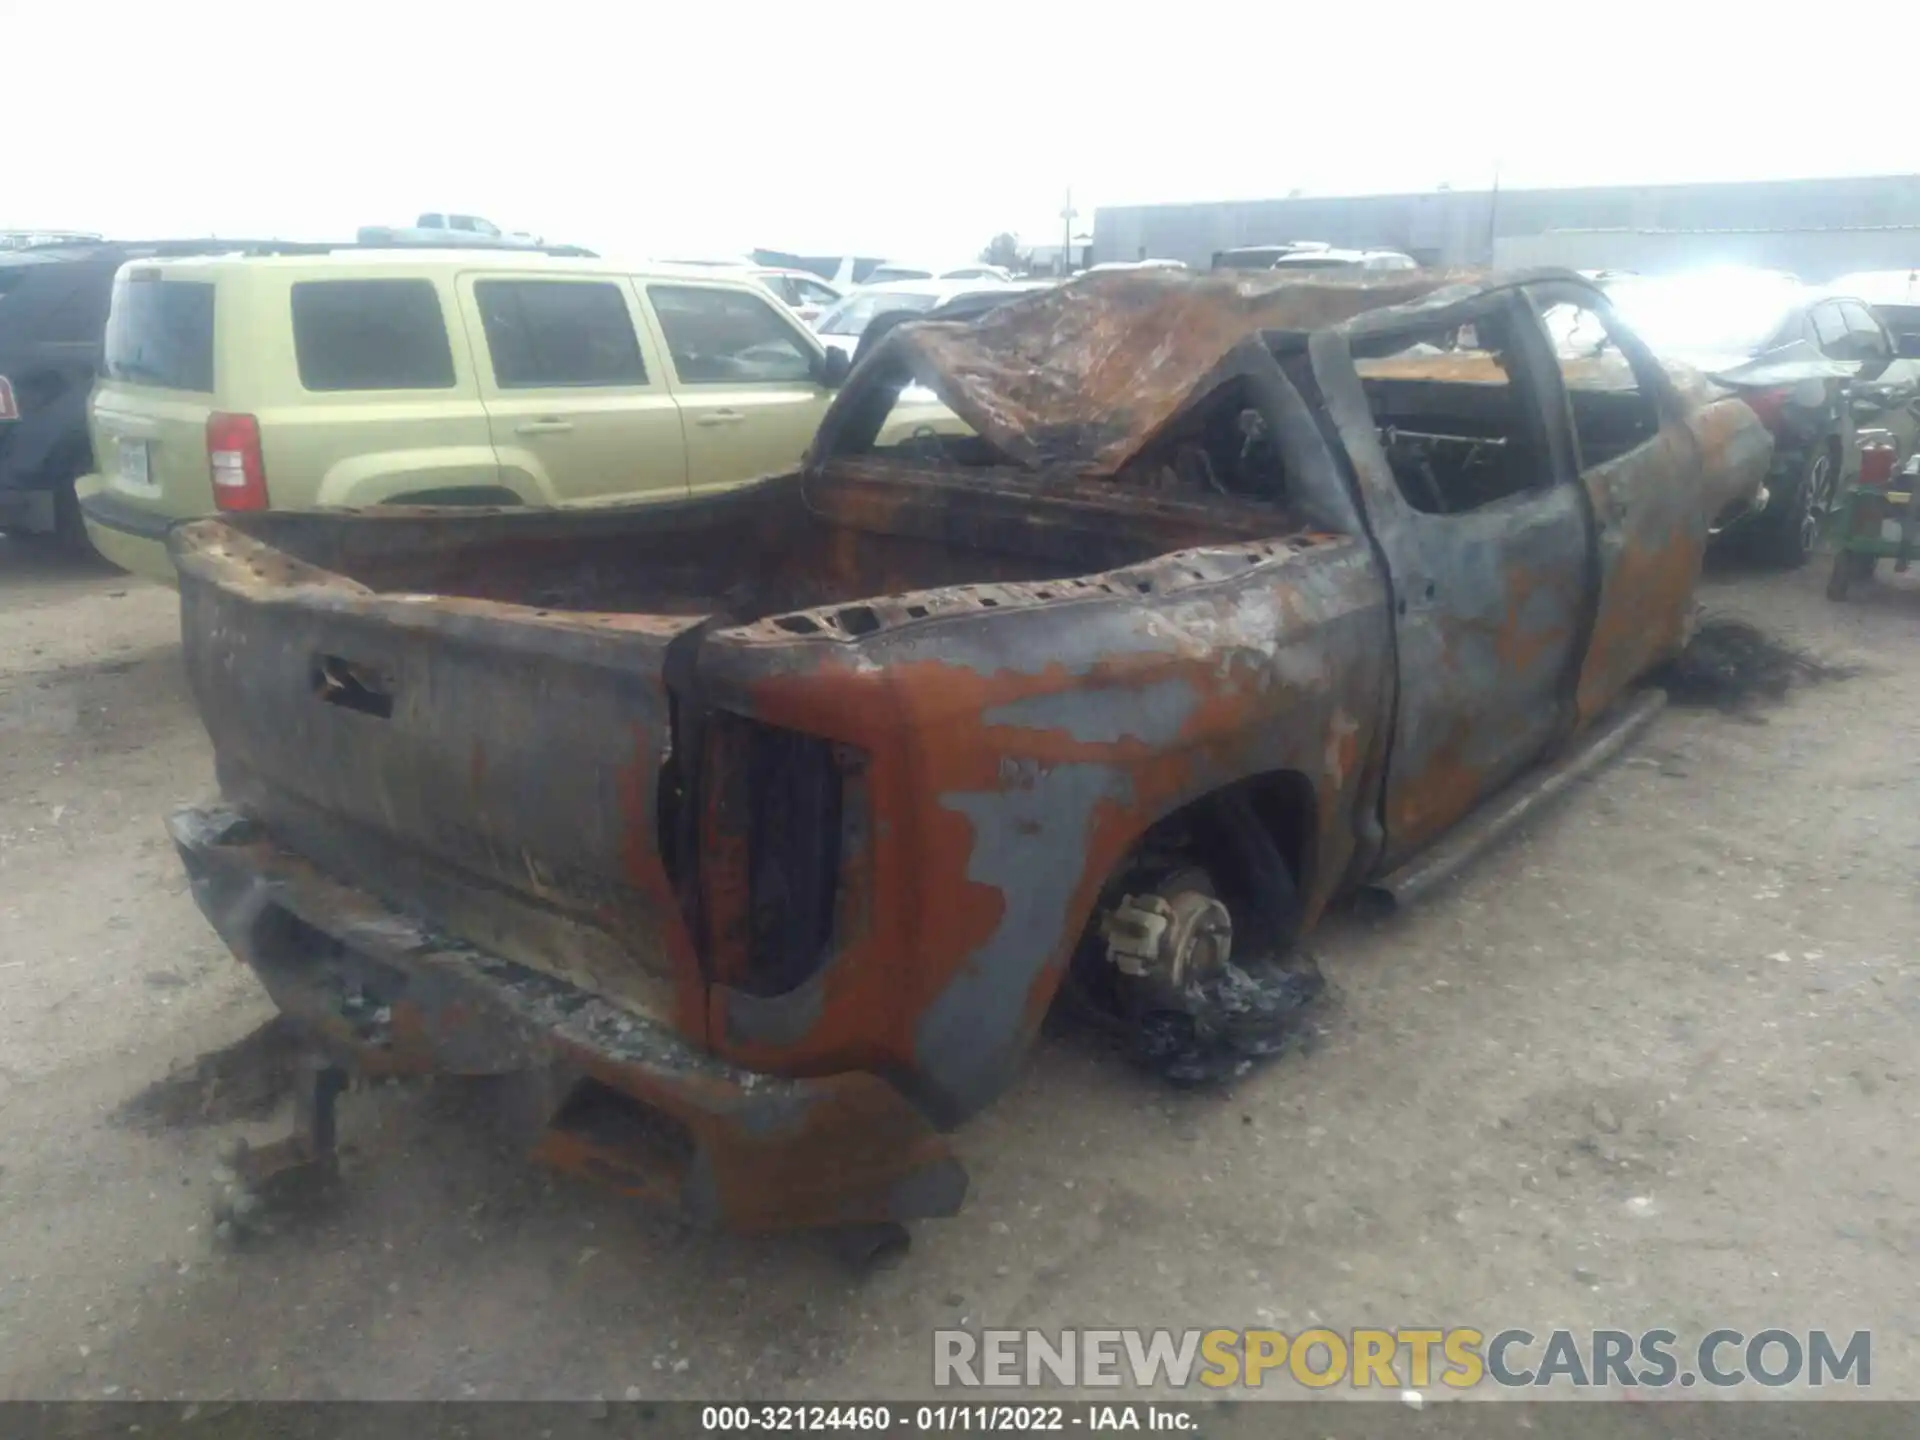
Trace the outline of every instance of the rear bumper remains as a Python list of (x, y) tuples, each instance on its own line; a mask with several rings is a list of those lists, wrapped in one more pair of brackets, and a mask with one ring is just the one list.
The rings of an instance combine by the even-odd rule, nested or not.
[(966, 1176), (945, 1140), (897, 1088), (863, 1071), (794, 1080), (741, 1070), (691, 1046), (665, 1023), (443, 936), (324, 875), (232, 807), (214, 805), (177, 811), (167, 821), (201, 908), (230, 947), (254, 970), (278, 1006), (330, 1060), (365, 1074), (514, 1074), (529, 1077), (536, 1157), (671, 1209), (692, 1223), (742, 1229), (825, 1226), (953, 1215), (965, 1197)]

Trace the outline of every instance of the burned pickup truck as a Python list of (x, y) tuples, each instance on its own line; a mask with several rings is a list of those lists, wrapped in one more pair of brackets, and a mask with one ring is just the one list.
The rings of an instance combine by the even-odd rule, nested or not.
[[(703, 1221), (743, 1227), (881, 1225), (954, 1212), (966, 1181), (945, 1134), (1003, 1092), (1067, 977), (1126, 1024), (1213, 1023), (1223, 975), (1260, 989), (1336, 898), (1366, 885), (1416, 886), (1472, 826), (1526, 798), (1531, 776), (1612, 743), (1648, 708), (1638, 683), (1685, 642), (1709, 520), (1760, 483), (1770, 442), (1749, 408), (1667, 372), (1577, 276), (1207, 277), (1103, 274), (1002, 305), (977, 322), (902, 325), (859, 366), (829, 411), (803, 470), (721, 496), (609, 511), (247, 513), (176, 528), (187, 666), (216, 753), (221, 801), (171, 819), (200, 906), (315, 1048), (313, 1079), (288, 1156), (324, 1163), (341, 1072), (518, 1074), (532, 1100), (537, 1154)], [(1618, 341), (1606, 357), (1559, 361), (1545, 321), (1560, 306), (1586, 311)], [(924, 386), (964, 424), (888, 429), (894, 405)]]

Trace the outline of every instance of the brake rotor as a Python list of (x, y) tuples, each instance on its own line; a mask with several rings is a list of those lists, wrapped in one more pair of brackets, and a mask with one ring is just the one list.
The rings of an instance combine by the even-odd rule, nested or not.
[(1145, 891), (1127, 894), (1103, 914), (1100, 928), (1138, 1060), (1179, 1084), (1210, 1084), (1246, 1072), (1258, 1058), (1279, 1053), (1300, 1035), (1303, 1012), (1323, 988), (1323, 979), (1308, 956), (1284, 966), (1273, 956), (1232, 957), (1233, 918), (1204, 871), (1187, 869), (1171, 873)]

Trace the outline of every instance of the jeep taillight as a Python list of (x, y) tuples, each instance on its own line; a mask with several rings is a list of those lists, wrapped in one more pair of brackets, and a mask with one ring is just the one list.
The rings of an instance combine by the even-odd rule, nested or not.
[(269, 503), (258, 422), (253, 415), (216, 413), (207, 420), (206, 440), (215, 506), (222, 511), (254, 511), (268, 508)]

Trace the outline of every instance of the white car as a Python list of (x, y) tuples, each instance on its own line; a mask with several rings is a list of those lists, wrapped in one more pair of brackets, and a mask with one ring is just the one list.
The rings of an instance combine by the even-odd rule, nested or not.
[(900, 311), (922, 313), (962, 295), (1007, 290), (1010, 294), (1031, 287), (994, 281), (919, 278), (870, 284), (857, 289), (822, 314), (813, 326), (823, 344), (852, 356), (864, 331), (881, 314)]
[(928, 281), (936, 278), (936, 270), (901, 263), (884, 262), (870, 269), (860, 283), (862, 288), (879, 285), (916, 281)]
[(1419, 269), (1418, 262), (1402, 252), (1386, 250), (1354, 250), (1329, 248), (1301, 251), (1279, 257), (1273, 263), (1270, 269), (1281, 271), (1306, 270), (1337, 270), (1394, 271)]
[(987, 280), (1009, 283), (1014, 279), (1012, 272), (1003, 266), (980, 263), (963, 266), (942, 272), (939, 278), (950, 280)]
[(1012, 272), (1005, 267), (982, 263), (972, 263), (949, 269), (927, 268), (888, 261), (875, 267), (862, 283), (867, 285), (908, 280), (962, 280), (1010, 283), (1014, 278)]
[(952, 268), (918, 265), (901, 262), (885, 261), (872, 268), (860, 283), (864, 286), (902, 281), (925, 280), (958, 280), (1011, 282), (1014, 278), (1011, 271), (1001, 266), (975, 262)]
[(525, 232), (506, 232), (483, 217), (445, 212), (429, 212), (420, 214), (412, 227), (361, 227), (357, 237), (362, 244), (512, 248), (539, 248), (545, 244), (541, 237)]
[(813, 271), (781, 266), (761, 265), (746, 257), (710, 256), (695, 258), (673, 257), (655, 257), (660, 263), (698, 267), (744, 276), (757, 282), (810, 327), (825, 309), (838, 302), (845, 292), (844, 288), (830, 283)]
[(816, 275), (802, 270), (767, 267), (753, 267), (749, 273), (810, 327), (827, 310), (842, 300), (843, 292)]
[(1239, 247), (1214, 254), (1212, 269), (1218, 270), (1339, 270), (1387, 271), (1419, 269), (1418, 262), (1405, 253), (1391, 250), (1337, 248), (1324, 242), (1303, 241), (1269, 245)]

